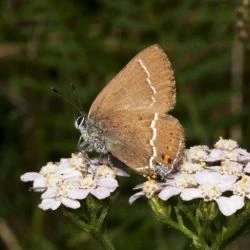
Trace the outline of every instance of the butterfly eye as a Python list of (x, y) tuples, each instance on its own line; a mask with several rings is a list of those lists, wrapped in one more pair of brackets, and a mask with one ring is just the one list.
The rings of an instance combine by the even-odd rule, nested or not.
[(83, 116), (79, 116), (75, 121), (75, 126), (77, 129), (81, 129), (84, 124), (85, 120), (85, 117)]

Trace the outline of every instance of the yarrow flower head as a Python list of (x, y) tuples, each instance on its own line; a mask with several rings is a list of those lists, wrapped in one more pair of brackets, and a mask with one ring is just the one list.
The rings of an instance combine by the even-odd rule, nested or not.
[(132, 196), (130, 197), (129, 202), (131, 204), (137, 199), (143, 196), (147, 196), (145, 197), (150, 198), (154, 195), (154, 193), (160, 190), (162, 185), (162, 184), (157, 182), (153, 180), (149, 180), (145, 182), (136, 186), (134, 189), (134, 190), (141, 189), (143, 189), (142, 190), (136, 193)]
[(200, 146), (194, 146), (189, 149), (185, 151), (185, 156), (186, 160), (190, 163), (200, 163), (205, 162), (208, 156), (208, 154), (209, 148), (207, 146), (203, 145), (198, 145)]
[(80, 207), (80, 201), (86, 198), (90, 194), (94, 196), (98, 199), (104, 199), (110, 196), (118, 187), (118, 183), (115, 176), (128, 176), (125, 172), (110, 165), (107, 161), (103, 161), (96, 159), (88, 159), (81, 153), (74, 154), (73, 152), (70, 158), (62, 158), (59, 162), (55, 163), (50, 162), (43, 166), (39, 172), (28, 172), (21, 176), (21, 180), (24, 182), (32, 181), (33, 185), (32, 190), (38, 192), (43, 192), (41, 196), (42, 200), (38, 207), (44, 210), (50, 209), (55, 210), (61, 205), (63, 205), (75, 209)]
[(205, 202), (213, 202), (217, 203), (219, 209), (224, 216), (229, 216), (244, 207), (246, 199), (250, 199), (250, 153), (244, 149), (240, 148), (237, 142), (233, 140), (228, 140), (220, 138), (218, 142), (216, 142), (214, 148), (211, 149), (204, 145), (191, 147), (192, 148), (186, 150), (184, 158), (176, 173), (172, 174), (165, 182), (154, 181), (151, 185), (151, 190), (150, 195), (144, 187), (145, 185), (149, 185), (148, 181), (138, 186), (139, 191), (130, 198), (130, 203), (134, 202), (137, 198), (144, 196), (151, 198), (152, 196), (156, 196), (162, 200), (167, 200), (174, 196), (179, 195), (183, 201), (189, 201), (195, 199), (201, 199)]
[(218, 149), (226, 150), (231, 151), (239, 147), (237, 142), (233, 140), (229, 139), (223, 139), (222, 137), (215, 143), (214, 147)]

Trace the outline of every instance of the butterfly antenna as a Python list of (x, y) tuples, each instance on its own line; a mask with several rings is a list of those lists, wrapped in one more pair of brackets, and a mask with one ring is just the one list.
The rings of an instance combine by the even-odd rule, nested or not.
[(77, 109), (81, 115), (83, 113), (82, 111), (76, 104), (71, 101), (64, 95), (55, 88), (53, 87), (51, 87), (51, 89), (54, 93), (58, 95), (67, 102)]
[(76, 89), (76, 85), (74, 83), (70, 83), (71, 88), (75, 99), (78, 104), (78, 106), (79, 106), (81, 110), (83, 110), (83, 106), (78, 95), (77, 94)]

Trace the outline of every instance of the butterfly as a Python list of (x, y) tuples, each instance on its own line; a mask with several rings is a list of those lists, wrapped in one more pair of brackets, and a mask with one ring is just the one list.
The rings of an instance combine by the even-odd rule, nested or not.
[(140, 52), (110, 81), (98, 95), (92, 104), (88, 113), (80, 116), (75, 120), (75, 127), (80, 130), (81, 134), (79, 144), (80, 151), (85, 152), (95, 151), (102, 154), (110, 154), (125, 164), (129, 167), (142, 174), (149, 177), (165, 179), (172, 170), (179, 164), (182, 159), (184, 148), (184, 131), (182, 126), (178, 120), (168, 113), (174, 108), (176, 101), (176, 95), (175, 82), (172, 67), (166, 55), (159, 45), (155, 44), (145, 49)]

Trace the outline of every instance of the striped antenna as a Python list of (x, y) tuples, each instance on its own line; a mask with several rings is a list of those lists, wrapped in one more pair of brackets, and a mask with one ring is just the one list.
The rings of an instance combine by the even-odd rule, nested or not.
[(51, 89), (54, 93), (58, 95), (63, 99), (70, 104), (75, 108), (76, 108), (81, 115), (83, 114), (83, 110), (82, 112), (81, 107), (79, 108), (80, 107), (76, 105), (76, 104), (69, 100), (69, 98), (68, 98), (56, 89), (57, 88), (51, 87)]
[(81, 110), (83, 110), (83, 106), (80, 100), (79, 96), (76, 91), (76, 85), (74, 83), (70, 83), (71, 88), (73, 93), (74, 98), (76, 101), (78, 105), (78, 108), (79, 106)]

